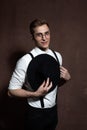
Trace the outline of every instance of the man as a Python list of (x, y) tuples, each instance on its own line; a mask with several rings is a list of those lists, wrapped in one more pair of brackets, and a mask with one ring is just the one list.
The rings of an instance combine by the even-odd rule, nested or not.
[[(31, 22), (30, 27), (30, 32), (31, 34), (35, 44), (35, 48), (29, 52), (31, 53), (29, 54), (27, 54), (22, 57), (17, 63), (15, 70), (13, 73), (8, 89), (8, 94), (11, 96), (18, 97), (27, 98), (28, 104), (28, 110), (25, 115), (25, 130), (36, 130), (34, 129), (41, 130), (55, 130), (58, 121), (57, 116), (57, 101), (55, 102), (57, 94), (58, 86), (62, 85), (71, 78), (69, 73), (67, 69), (62, 66), (62, 58), (59, 52), (55, 52), (55, 55), (51, 49), (49, 49), (50, 41), (50, 29), (48, 23), (44, 20), (39, 19), (35, 19), (35, 20)], [(56, 59), (57, 56), (60, 66), (60, 80), (61, 82), (50, 92), (49, 92), (53, 85), (53, 81), (50, 81), (50, 77), (43, 81), (36, 91), (23, 89), (23, 85), (25, 85), (28, 89), (32, 87), (30, 85), (26, 80), (26, 75), (28, 66), (32, 60), (32, 56), (35, 57), (42, 54), (47, 54), (51, 56)], [(43, 97), (44, 103), (44, 107), (41, 106), (40, 97)]]

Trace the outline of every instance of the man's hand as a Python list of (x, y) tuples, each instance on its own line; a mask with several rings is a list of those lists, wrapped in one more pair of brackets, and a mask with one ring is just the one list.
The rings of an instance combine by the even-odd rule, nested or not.
[(60, 77), (66, 80), (66, 81), (70, 79), (71, 79), (70, 73), (69, 73), (67, 69), (62, 66), (60, 66)]
[(52, 86), (52, 82), (49, 81), (49, 78), (47, 78), (47, 80), (43, 82), (40, 86), (37, 91), (35, 91), (36, 98), (37, 97), (46, 95), (48, 91), (49, 91)]

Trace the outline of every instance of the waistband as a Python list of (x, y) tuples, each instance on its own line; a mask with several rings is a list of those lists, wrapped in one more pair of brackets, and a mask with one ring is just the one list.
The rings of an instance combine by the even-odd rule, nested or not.
[(37, 111), (35, 112), (42, 111), (40, 112), (45, 111), (52, 111), (56, 109), (57, 109), (57, 104), (54, 106), (50, 108), (39, 108), (33, 107), (28, 104), (28, 109), (33, 111)]

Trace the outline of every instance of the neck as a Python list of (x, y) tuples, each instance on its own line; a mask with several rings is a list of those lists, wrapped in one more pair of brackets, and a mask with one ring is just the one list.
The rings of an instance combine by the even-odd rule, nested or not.
[(50, 48), (45, 48), (37, 47), (43, 51), (46, 51)]

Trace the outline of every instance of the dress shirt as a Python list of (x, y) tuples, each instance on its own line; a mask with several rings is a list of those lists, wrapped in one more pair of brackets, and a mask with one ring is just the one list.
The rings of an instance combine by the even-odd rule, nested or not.
[[(10, 89), (15, 90), (13, 89), (18, 89), (22, 88), (23, 85), (25, 81), (26, 76), (26, 72), (29, 64), (32, 59), (32, 58), (29, 54), (25, 54), (23, 57), (18, 60), (14, 71), (11, 78), (8, 89)], [(44, 99), (44, 108), (50, 108), (52, 107), (57, 103), (55, 102), (56, 98), (57, 90), (58, 86), (56, 86), (54, 90), (49, 93), (45, 95), (43, 101)], [(35, 57), (38, 55), (42, 54), (46, 54), (50, 55), (54, 58), (56, 59), (55, 55), (54, 54), (51, 49), (47, 49), (46, 51), (43, 51), (37, 47), (36, 47), (30, 51), (33, 55)], [(34, 107), (41, 108), (40, 100), (37, 98), (27, 98), (28, 102), (28, 104)], [(60, 53), (55, 51), (59, 61), (60, 65), (62, 65), (62, 57)]]

